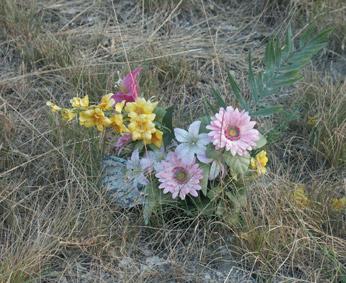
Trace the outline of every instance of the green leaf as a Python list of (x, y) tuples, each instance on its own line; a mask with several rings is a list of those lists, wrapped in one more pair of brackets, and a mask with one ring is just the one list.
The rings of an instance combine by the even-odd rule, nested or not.
[(157, 106), (159, 107), (156, 107), (154, 112), (156, 115), (155, 120), (158, 122), (162, 123), (162, 121), (165, 116), (167, 112), (165, 108), (161, 107)]
[(168, 146), (171, 142), (174, 137), (173, 130), (173, 116), (174, 108), (175, 107), (171, 106), (165, 110), (165, 113), (162, 119), (163, 129), (163, 141), (165, 146)]
[(228, 222), (230, 224), (235, 225), (239, 223), (241, 219), (240, 215), (241, 209), (241, 208), (245, 206), (247, 202), (247, 199), (246, 194), (244, 190), (239, 190), (241, 191), (234, 192), (226, 191), (225, 193), (230, 202), (232, 209), (232, 214), (230, 215), (225, 215), (225, 216), (224, 220)]
[(150, 180), (150, 182), (145, 186), (144, 191), (145, 197), (143, 211), (143, 215), (145, 224), (148, 225), (149, 222), (152, 215), (157, 212), (162, 205), (167, 205), (175, 203), (175, 199), (174, 201), (170, 196), (166, 194), (163, 194), (162, 190), (158, 188), (158, 186), (155, 180)]
[[(205, 198), (204, 199), (200, 198), (191, 198), (191, 200), (198, 212), (198, 214), (203, 215), (205, 215), (209, 217), (215, 216), (215, 206), (209, 199)], [(193, 215), (192, 213), (191, 215)]]
[(171, 106), (167, 108), (166, 107), (165, 112), (162, 119), (162, 124), (166, 127), (170, 129), (173, 129), (172, 123), (173, 117), (174, 108), (175, 107)]
[(207, 147), (206, 152), (206, 156), (211, 159), (215, 160), (222, 161), (223, 159), (224, 152), (219, 150), (216, 150), (214, 146), (209, 144)]
[(269, 116), (275, 113), (279, 112), (283, 110), (283, 107), (281, 106), (273, 106), (269, 107), (263, 108), (255, 112), (251, 113), (253, 117), (254, 116)]
[(257, 149), (261, 148), (266, 145), (267, 141), (267, 140), (260, 132), (259, 136), (260, 134), (260, 137), (256, 144), (255, 148), (253, 149)]
[(237, 83), (231, 73), (229, 73), (228, 76), (228, 80), (234, 95), (239, 103), (240, 107), (248, 111), (249, 110), (249, 106), (248, 104), (242, 95), (241, 92), (239, 85)]
[(285, 41), (282, 46), (277, 38), (272, 38), (267, 44), (263, 60), (264, 66), (264, 70), (255, 74), (253, 70), (251, 59), (251, 53), (249, 53), (249, 62), (248, 83), (250, 91), (250, 99), (246, 102), (252, 107), (252, 114), (258, 116), (267, 116), (281, 110), (279, 106), (271, 105), (257, 111), (255, 110), (259, 102), (268, 96), (277, 94), (281, 88), (291, 86), (302, 78), (301, 71), (304, 66), (310, 62), (311, 58), (327, 45), (330, 29), (323, 30), (322, 32), (318, 33), (316, 28), (310, 26), (300, 38), (299, 42), (299, 47), (295, 49), (291, 27), (289, 27), (287, 32)]
[(136, 141), (134, 144), (134, 150), (137, 149), (138, 149), (139, 153), (140, 152), (144, 149), (144, 143), (141, 141)]
[(201, 123), (200, 128), (200, 133), (207, 133), (210, 131), (206, 129), (206, 125), (207, 126), (210, 124), (211, 120), (210, 116), (204, 116), (200, 118)]
[(247, 202), (247, 197), (245, 193), (245, 191), (242, 191), (234, 193), (229, 191), (226, 191), (225, 193), (231, 203), (233, 208), (238, 212), (241, 208), (245, 206)]
[(225, 108), (227, 106), (226, 103), (222, 97), (220, 92), (218, 90), (214, 89), (213, 88), (212, 94), (216, 101), (218, 106), (218, 108), (223, 107)]
[(209, 113), (215, 113), (219, 110), (214, 106), (212, 105), (207, 97), (204, 97), (203, 101), (205, 113), (207, 115), (209, 115)]
[(238, 156), (240, 155), (233, 156), (230, 154), (226, 155), (228, 156), (224, 156), (225, 161), (229, 167), (232, 175), (235, 179), (238, 175), (242, 176), (246, 174), (248, 171), (249, 166), (250, 162), (250, 156)]
[(214, 187), (208, 190), (207, 195), (207, 196), (210, 200), (214, 201), (218, 199), (223, 190), (224, 189), (220, 186), (216, 186), (218, 187)]
[(256, 103), (258, 100), (258, 95), (256, 83), (252, 66), (251, 57), (251, 52), (249, 52), (248, 61), (249, 61), (248, 64), (249, 70), (248, 77), (248, 81), (251, 94), (252, 97), (251, 97)]
[(292, 38), (293, 38), (292, 29), (291, 25), (289, 25), (288, 28), (286, 35), (285, 45), (283, 49), (284, 49), (285, 53), (290, 53), (294, 51), (294, 46)]
[(210, 166), (206, 164), (199, 165), (203, 172), (203, 178), (201, 182), (202, 192), (205, 195), (203, 196), (207, 196), (208, 184), (208, 179), (210, 170)]
[(216, 215), (222, 218), (226, 213), (225, 214), (226, 210), (226, 207), (224, 203), (225, 202), (220, 201), (217, 206), (216, 211)]
[(145, 198), (143, 212), (144, 221), (145, 225), (148, 225), (151, 217), (158, 207), (159, 203), (159, 190), (156, 186), (154, 182), (150, 182), (145, 188), (144, 193), (145, 191)]

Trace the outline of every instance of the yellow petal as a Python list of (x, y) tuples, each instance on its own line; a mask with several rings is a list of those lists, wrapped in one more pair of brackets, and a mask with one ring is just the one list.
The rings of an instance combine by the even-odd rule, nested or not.
[(159, 130), (157, 130), (152, 134), (151, 143), (153, 144), (157, 147), (160, 148), (162, 145), (163, 136), (163, 132)]
[(101, 99), (101, 101), (99, 105), (97, 106), (101, 109), (105, 111), (111, 110), (112, 109), (114, 104), (114, 100), (112, 99), (112, 95), (114, 94), (110, 93), (106, 95), (104, 95)]
[(123, 100), (122, 102), (118, 103), (117, 102), (115, 106), (115, 110), (117, 113), (121, 113), (125, 105), (125, 102), (127, 101)]
[(294, 191), (293, 194), (293, 199), (298, 206), (304, 208), (308, 206), (309, 206), (310, 202), (309, 198), (306, 196), (304, 186), (299, 185)]
[(50, 107), (52, 112), (59, 112), (62, 108), (53, 103), (49, 101), (45, 103), (47, 104), (46, 105)]
[(80, 100), (80, 104), (81, 108), (87, 108), (89, 105), (89, 98), (87, 94), (86, 96), (85, 96)]
[(346, 197), (342, 197), (344, 198), (333, 198), (331, 202), (331, 204), (332, 208), (338, 211), (345, 209), (346, 209)]
[(73, 110), (69, 109), (62, 109), (62, 113), (61, 114), (63, 119), (67, 121), (71, 121), (76, 115), (76, 114)]
[(157, 102), (153, 103), (149, 101), (147, 101), (143, 98), (137, 98), (135, 102), (131, 102), (126, 104), (125, 111), (128, 113), (135, 113), (139, 115), (144, 114), (152, 114), (157, 105)]

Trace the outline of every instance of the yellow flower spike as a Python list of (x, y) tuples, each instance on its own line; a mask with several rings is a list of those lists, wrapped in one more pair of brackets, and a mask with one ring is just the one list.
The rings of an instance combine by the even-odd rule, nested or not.
[(253, 170), (256, 170), (258, 175), (262, 175), (266, 173), (266, 165), (268, 161), (268, 159), (267, 154), (265, 150), (261, 150), (255, 157), (256, 158), (251, 158), (250, 165)]
[(88, 128), (91, 127), (96, 126), (96, 127), (99, 131), (103, 131), (104, 129), (105, 128), (110, 126), (111, 124), (111, 120), (107, 117), (105, 115), (103, 111), (99, 108), (93, 108), (95, 109), (91, 109), (84, 111), (82, 111), (79, 116), (80, 125)]
[(112, 109), (115, 102), (113, 98), (112, 100), (113, 93), (108, 93), (110, 94), (104, 95), (101, 99), (101, 101), (99, 105), (98, 106), (101, 110), (106, 111), (107, 111)]
[(160, 148), (162, 145), (163, 136), (163, 132), (157, 129), (156, 130), (152, 135), (151, 142), (152, 145), (153, 143), (156, 147)]
[(339, 211), (344, 210), (342, 209), (346, 209), (346, 197), (341, 197), (343, 198), (333, 198), (331, 201), (331, 206), (334, 210)]
[(125, 105), (126, 101), (124, 99), (122, 102), (116, 103), (115, 107), (115, 111), (118, 113), (121, 113)]
[(73, 108), (80, 109), (85, 109), (89, 107), (89, 99), (88, 95), (87, 95), (82, 98), (76, 97), (75, 97), (70, 100), (70, 102)]
[(76, 113), (71, 109), (64, 108), (65, 109), (62, 109), (61, 113), (62, 117), (65, 121), (69, 121), (68, 122), (72, 120), (76, 117)]
[(129, 123), (128, 128), (132, 135), (132, 139), (135, 140), (142, 140), (146, 144), (150, 144), (151, 142), (152, 134), (156, 131), (154, 122), (153, 121), (155, 118), (155, 114), (151, 114), (145, 115), (147, 114), (136, 115), (131, 116), (130, 125)]
[(158, 102), (153, 103), (149, 101), (147, 101), (143, 98), (137, 98), (135, 102), (131, 102), (126, 104), (125, 111), (128, 113), (134, 113), (138, 115), (145, 114), (149, 114), (153, 113), (153, 112), (156, 107), (158, 103)]
[(61, 111), (62, 108), (58, 106), (50, 101), (46, 102), (46, 105), (50, 107), (52, 112), (55, 113)]
[(310, 201), (305, 192), (305, 189), (303, 185), (299, 185), (294, 191), (292, 195), (294, 201), (299, 207), (304, 208), (308, 207), (310, 205)]
[(123, 118), (121, 114), (116, 114), (110, 117), (111, 125), (110, 125), (114, 130), (115, 132), (120, 133), (128, 132), (128, 130), (124, 124), (123, 122)]

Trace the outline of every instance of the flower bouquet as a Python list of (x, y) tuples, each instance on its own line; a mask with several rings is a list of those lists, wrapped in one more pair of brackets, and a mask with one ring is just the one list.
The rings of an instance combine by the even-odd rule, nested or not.
[(207, 212), (231, 221), (238, 221), (238, 212), (246, 200), (245, 196), (246, 180), (253, 181), (254, 177), (265, 174), (268, 160), (267, 153), (263, 148), (267, 141), (256, 125), (255, 117), (272, 115), (284, 111), (280, 105), (268, 105), (264, 98), (277, 93), (280, 88), (291, 84), (300, 79), (299, 71), (316, 52), (326, 43), (327, 31), (321, 33), (316, 36), (303, 36), (302, 46), (296, 50), (289, 30), (284, 46), (280, 47), (278, 41), (274, 39), (268, 43), (264, 60), (266, 69), (254, 75), (249, 55), (249, 80), (250, 97), (246, 99), (242, 94), (239, 86), (233, 77), (229, 75), (230, 86), (238, 104), (242, 109), (228, 104), (219, 92), (213, 91), (215, 104), (205, 101), (206, 114), (192, 122), (186, 129), (174, 128), (172, 124), (173, 107), (165, 108), (159, 105), (153, 98), (147, 99), (140, 95), (138, 75), (143, 71), (138, 67), (116, 83), (117, 91), (103, 96), (99, 103), (91, 105), (88, 96), (71, 98), (71, 108), (62, 108), (50, 102), (46, 103), (53, 112), (59, 112), (64, 120), (71, 121), (77, 117), (80, 125), (88, 128), (95, 127), (98, 131), (117, 136), (113, 154), (106, 155), (103, 160), (103, 171), (102, 184), (116, 204), (124, 208), (143, 206), (145, 222), (148, 223), (152, 214), (164, 205), (182, 206), (188, 210), (197, 209), (200, 213)]

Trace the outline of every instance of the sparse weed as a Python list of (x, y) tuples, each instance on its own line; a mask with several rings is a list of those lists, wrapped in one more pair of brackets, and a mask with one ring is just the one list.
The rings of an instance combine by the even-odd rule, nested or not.
[(234, 228), (240, 248), (239, 252), (245, 262), (255, 270), (260, 278), (265, 274), (273, 279), (284, 271), (288, 276), (297, 280), (338, 282), (345, 274), (344, 262), (346, 254), (340, 251), (345, 250), (345, 242), (339, 238), (344, 232), (345, 225), (337, 225), (335, 221), (341, 217), (341, 213), (333, 216), (328, 210), (328, 201), (324, 198), (317, 199), (316, 196), (321, 194), (325, 195), (326, 191), (335, 191), (335, 186), (329, 184), (330, 188), (315, 184), (307, 193), (309, 202), (302, 206), (300, 202), (296, 202), (292, 199), (296, 184), (282, 177), (272, 176), (270, 184), (264, 182), (254, 187), (249, 196), (248, 206), (242, 210), (242, 223)]
[(346, 85), (344, 82), (334, 83), (329, 78), (324, 80), (319, 80), (307, 85), (304, 90), (304, 96), (306, 108), (305, 120), (310, 131), (310, 140), (315, 148), (326, 157), (333, 166), (345, 165), (346, 157)]

